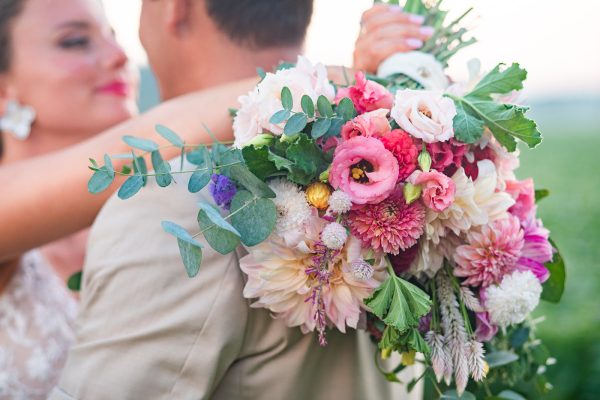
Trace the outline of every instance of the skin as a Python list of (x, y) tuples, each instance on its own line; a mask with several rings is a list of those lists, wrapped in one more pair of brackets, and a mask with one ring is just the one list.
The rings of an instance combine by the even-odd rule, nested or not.
[[(13, 98), (36, 109), (36, 118), (27, 141), (20, 141), (9, 135), (4, 135), (4, 153), (0, 161), (1, 168), (18, 161), (37, 156), (78, 143), (105, 129), (131, 117), (135, 110), (134, 89), (130, 73), (127, 69), (127, 57), (117, 43), (99, 4), (94, 0), (27, 0), (22, 12), (13, 22), (11, 27), (12, 51), (11, 65), (8, 71), (0, 75), (0, 106), (4, 107), (8, 100)], [(86, 232), (81, 232), (45, 246), (42, 251), (62, 279), (80, 268), (83, 262)], [(5, 286), (19, 262), (15, 258), (0, 276), (0, 287)], [(107, 84), (119, 82), (119, 90), (107, 91)]]
[[(109, 189), (99, 195), (92, 195), (87, 192), (87, 182), (92, 174), (86, 167), (89, 157), (101, 160), (104, 153), (113, 154), (126, 152), (130, 149), (119, 140), (124, 134), (150, 138), (164, 145), (154, 132), (154, 125), (158, 123), (168, 126), (176, 132), (188, 143), (201, 143), (208, 144), (212, 142), (199, 121), (209, 127), (222, 142), (234, 140), (227, 108), (238, 106), (237, 97), (251, 89), (257, 83), (256, 66), (269, 70), (281, 60), (294, 60), (302, 46), (258, 51), (239, 48), (215, 29), (202, 9), (194, 9), (201, 3), (184, 0), (143, 1), (140, 28), (140, 37), (147, 50), (149, 59), (158, 79), (162, 97), (169, 100), (145, 114), (120, 124), (76, 145), (55, 152), (0, 168), (0, 180), (3, 190), (14, 195), (0, 197), (0, 218), (4, 223), (0, 227), (0, 260), (6, 260), (27, 250), (77, 231), (90, 225), (104, 203), (121, 182), (117, 180)], [(355, 66), (375, 72), (369, 60), (376, 56), (383, 60), (397, 51), (395, 47), (379, 46), (374, 52), (363, 46), (354, 53)], [(345, 75), (352, 76), (354, 72), (331, 67), (328, 72), (331, 80), (342, 84), (346, 82)], [(359, 41), (374, 41), (377, 30), (362, 31)], [(379, 24), (381, 28), (406, 23), (395, 18)], [(406, 32), (397, 31), (385, 40), (395, 37), (404, 41), (408, 37)], [(177, 156), (178, 150), (171, 148), (163, 152), (165, 159)], [(120, 168), (119, 160), (115, 161), (115, 169)]]

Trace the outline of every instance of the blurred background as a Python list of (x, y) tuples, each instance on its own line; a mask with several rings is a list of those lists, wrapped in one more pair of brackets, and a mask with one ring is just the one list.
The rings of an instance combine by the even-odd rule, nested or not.
[[(455, 56), (449, 68), (450, 74), (456, 81), (467, 77), (466, 62), (473, 58), (480, 58), (483, 70), (489, 70), (499, 62), (518, 62), (530, 72), (524, 95), (531, 106), (531, 114), (537, 122), (544, 137), (543, 143), (534, 150), (522, 149), (522, 165), (519, 171), (520, 178), (535, 177), (536, 188), (547, 188), (552, 194), (539, 204), (539, 214), (558, 245), (567, 263), (567, 287), (562, 301), (559, 305), (543, 303), (535, 314), (546, 316), (546, 321), (540, 324), (538, 333), (558, 362), (548, 369), (548, 378), (555, 388), (546, 399), (600, 399), (600, 173), (600, 120), (600, 0), (526, 0), (479, 1), (475, 0), (444, 0), (446, 7), (454, 16), (474, 5), (475, 10), (465, 23), (480, 42)], [(315, 11), (306, 44), (306, 54), (311, 60), (331, 64), (351, 65), (354, 41), (358, 33), (360, 16), (373, 2), (369, 0), (315, 0)], [(140, 2), (125, 2), (121, 0), (104, 0), (108, 16), (133, 63), (140, 68), (142, 81), (140, 107), (145, 110), (158, 102), (156, 88), (137, 34)]]

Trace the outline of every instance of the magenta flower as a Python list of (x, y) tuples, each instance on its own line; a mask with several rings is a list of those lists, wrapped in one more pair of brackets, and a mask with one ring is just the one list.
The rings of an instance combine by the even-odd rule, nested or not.
[(370, 204), (355, 208), (349, 214), (348, 218), (351, 231), (353, 235), (361, 240), (364, 245), (376, 250), (382, 249), (386, 253), (395, 255), (415, 245), (419, 237), (423, 234), (425, 219), (425, 208), (418, 202), (407, 205), (401, 190), (398, 189), (382, 202), (375, 204)]
[(522, 222), (528, 220), (535, 211), (535, 193), (533, 180), (531, 178), (520, 181), (506, 181), (506, 190), (516, 202), (509, 210), (510, 213), (518, 217)]
[(544, 228), (540, 220), (536, 220), (532, 212), (527, 220), (523, 221), (522, 225), (524, 232), (524, 245), (519, 259), (517, 268), (521, 270), (531, 270), (536, 277), (543, 283), (549, 278), (549, 270), (543, 265), (552, 260), (554, 251), (549, 241), (549, 231)]
[(357, 72), (355, 75), (356, 85), (346, 88), (341, 88), (338, 92), (335, 100), (337, 104), (342, 98), (346, 97), (350, 98), (355, 106), (356, 110), (360, 113), (371, 111), (381, 108), (391, 109), (394, 98), (392, 94), (384, 87), (376, 82), (372, 81), (366, 79), (365, 74), (361, 72)]
[(338, 146), (335, 152), (329, 176), (329, 183), (336, 189), (340, 189), (349, 196), (354, 204), (371, 204), (381, 202), (394, 190), (399, 171), (398, 162), (392, 153), (386, 149), (378, 139), (358, 136), (344, 142)]
[(467, 285), (487, 287), (492, 284), (500, 283), (505, 274), (511, 273), (517, 266), (524, 244), (524, 234), (518, 219), (512, 215), (507, 218), (498, 220), (489, 225), (485, 225), (468, 233), (468, 244), (457, 247), (454, 259), (457, 265), (454, 271), (455, 276), (467, 278), (463, 283)]

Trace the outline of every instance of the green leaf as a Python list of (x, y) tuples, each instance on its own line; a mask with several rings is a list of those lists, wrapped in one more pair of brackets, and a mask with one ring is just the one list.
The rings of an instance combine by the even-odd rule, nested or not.
[(146, 162), (144, 158), (140, 156), (141, 157), (135, 157), (135, 156), (132, 152), (133, 156), (133, 170), (135, 174), (142, 175), (143, 179), (143, 185), (145, 185), (147, 181), (147, 176), (144, 175), (148, 174), (148, 170)]
[(550, 353), (546, 346), (542, 344), (538, 344), (538, 345), (531, 347), (531, 352), (534, 362), (538, 364), (539, 365), (545, 365), (547, 361), (550, 357)]
[[(240, 239), (238, 235), (227, 229), (224, 229), (219, 226), (215, 225), (205, 210), (200, 210), (198, 214), (198, 222), (206, 240), (212, 248), (221, 254), (227, 254), (233, 251), (239, 245)], [(217, 214), (218, 211), (214, 210)]]
[(205, 145), (201, 145), (186, 154), (186, 158), (189, 163), (200, 166), (205, 166), (207, 162), (211, 159), (209, 151)]
[(547, 198), (550, 194), (549, 190), (545, 189), (539, 189), (535, 190), (535, 201), (536, 203), (545, 198), (546, 196)]
[(196, 193), (203, 189), (210, 181), (213, 172), (205, 169), (200, 169), (202, 170), (197, 170), (192, 173), (188, 182), (188, 191), (191, 193)]
[(333, 115), (333, 110), (332, 106), (330, 102), (325, 96), (321, 95), (320, 95), (317, 100), (317, 108), (321, 116), (331, 118)]
[(141, 150), (151, 152), (159, 149), (158, 144), (151, 140), (147, 139), (139, 138), (131, 136), (124, 136), (123, 141), (130, 146)]
[(131, 173), (132, 169), (127, 165), (123, 165), (121, 170), (121, 174), (128, 175)]
[(458, 395), (457, 391), (453, 389), (454, 390), (449, 390), (445, 392), (441, 395), (440, 400), (477, 400), (475, 396), (475, 395), (470, 392), (466, 391), (464, 391), (462, 395)]
[(390, 275), (383, 284), (379, 286), (371, 296), (365, 300), (365, 304), (371, 309), (374, 314), (380, 318), (388, 325), (390, 325), (403, 332), (418, 325), (420, 317), (428, 313), (431, 306), (431, 301), (428, 295), (420, 289), (412, 284), (396, 276)]
[(353, 102), (349, 98), (345, 97), (339, 103), (337, 107), (337, 114), (345, 121), (350, 120), (356, 116), (356, 111)]
[(293, 162), (287, 159), (276, 154), (269, 150), (268, 159), (273, 162), (277, 170), (287, 169), (288, 170), (293, 164)]
[(398, 343), (400, 339), (400, 334), (397, 329), (392, 326), (386, 326), (383, 332), (382, 337), (378, 344), (378, 348), (382, 350), (385, 349), (391, 349), (398, 348)]
[(172, 144), (179, 148), (184, 148), (184, 142), (175, 132), (168, 128), (162, 125), (158, 124), (155, 127), (155, 129), (159, 135), (160, 135)]
[(202, 259), (202, 247), (198, 245), (195, 245), (187, 241), (178, 238), (177, 240), (181, 258), (184, 264), (187, 273), (190, 278), (194, 277), (198, 274)]
[(151, 154), (151, 159), (154, 171), (156, 175), (155, 176), (157, 183), (160, 187), (165, 187), (169, 185), (172, 181), (172, 177), (170, 173), (170, 165), (163, 160), (161, 155), (159, 151), (153, 151)]
[(518, 349), (522, 347), (526, 343), (529, 338), (530, 333), (530, 329), (526, 326), (522, 326), (517, 329), (511, 334), (509, 339), (510, 343), (513, 348)]
[(513, 352), (507, 351), (497, 351), (492, 353), (488, 353), (485, 357), (485, 359), (489, 366), (489, 368), (494, 368), (505, 365), (509, 364), (518, 360), (519, 356)]
[(104, 159), (106, 170), (111, 176), (113, 179), (115, 174), (115, 173), (111, 158), (110, 157), (108, 154), (104, 154)]
[(241, 236), (238, 231), (228, 222), (223, 218), (219, 212), (215, 209), (213, 205), (203, 202), (198, 203), (200, 208), (206, 215), (211, 222), (216, 226), (224, 230), (226, 230), (234, 234), (239, 237)]
[(293, 107), (293, 98), (290, 90), (287, 86), (282, 88), (281, 93), (281, 102), (284, 109), (290, 111)]
[(161, 221), (161, 225), (164, 231), (183, 241), (187, 242), (192, 245), (202, 248), (203, 246), (188, 233), (184, 228), (177, 224), (173, 222), (169, 221)]
[(279, 124), (289, 119), (291, 114), (289, 110), (279, 110), (270, 118), (269, 122), (273, 124)]
[(409, 336), (408, 343), (411, 349), (415, 350), (417, 352), (422, 353), (429, 356), (430, 350), (428, 345), (423, 338), (418, 330), (414, 328), (409, 331)]
[(239, 191), (232, 200), (230, 211), (232, 225), (237, 229), (241, 236), (242, 242), (247, 246), (253, 246), (262, 242), (270, 235), (275, 226), (277, 214), (274, 202), (270, 199), (258, 198), (246, 191)]
[(125, 200), (131, 197), (137, 193), (144, 185), (144, 181), (142, 175), (137, 175), (130, 176), (123, 184), (120, 188), (118, 192), (118, 198)]
[(331, 125), (331, 119), (325, 118), (318, 118), (313, 124), (311, 130), (311, 134), (312, 138), (317, 139), (323, 136), (329, 129)]
[(333, 136), (337, 136), (340, 134), (342, 126), (346, 123), (345, 122), (344, 120), (340, 118), (332, 118), (330, 128), (328, 129), (327, 136), (329, 137)]
[(457, 114), (455, 116), (453, 120), (453, 126), (456, 139), (461, 142), (471, 144), (480, 139), (484, 131), (484, 123), (478, 118), (474, 116), (466, 110), (462, 102), (455, 102)]
[(89, 160), (93, 168), (97, 169), (99, 168), (97, 163), (95, 159), (91, 158), (89, 158)]
[(257, 177), (244, 165), (239, 164), (232, 166), (227, 170), (228, 176), (247, 189), (257, 197), (266, 198), (275, 198), (276, 196), (269, 186)]
[(303, 185), (308, 184), (318, 178), (319, 174), (327, 169), (328, 163), (322, 150), (315, 144), (314, 140), (305, 135), (300, 135), (297, 140), (288, 147), (286, 151), (286, 158), (294, 163), (294, 167), (292, 168), (288, 177), (293, 182)]
[(270, 158), (270, 152), (267, 146), (256, 147), (252, 145), (242, 148), (242, 153), (247, 166), (250, 171), (260, 179), (263, 180), (278, 171), (278, 169), (275, 164)]
[(308, 121), (306, 115), (303, 113), (296, 113), (290, 117), (285, 126), (283, 133), (288, 136), (290, 136), (300, 132), (306, 127)]
[(313, 118), (315, 113), (315, 109), (313, 101), (311, 97), (307, 95), (303, 95), (301, 99), (301, 105), (302, 109), (306, 115), (310, 118)]
[(504, 390), (498, 394), (497, 397), (501, 399), (510, 400), (526, 400), (526, 398), (519, 394), (513, 391), (509, 390)]
[(518, 63), (513, 63), (511, 66), (501, 71), (500, 68), (504, 64), (499, 64), (485, 76), (467, 96), (487, 99), (491, 99), (491, 94), (505, 94), (515, 90), (521, 90), (523, 87), (523, 82), (527, 76), (527, 71), (521, 68)]
[(256, 70), (257, 75), (261, 78), (261, 82), (266, 76), (266, 73), (264, 69), (260, 67), (257, 67)]
[(68, 279), (67, 284), (68, 289), (75, 292), (79, 292), (81, 289), (82, 275), (82, 271), (78, 271), (70, 276)]
[(95, 171), (88, 182), (88, 191), (93, 194), (97, 194), (107, 189), (112, 183), (114, 179), (114, 174), (112, 175), (108, 172), (105, 166), (102, 166), (99, 170)]
[(550, 243), (556, 251), (551, 262), (544, 265), (550, 271), (550, 276), (547, 281), (543, 283), (543, 289), (541, 299), (551, 302), (556, 303), (560, 301), (564, 291), (566, 278), (566, 269), (563, 257), (561, 255), (555, 243), (550, 239)]

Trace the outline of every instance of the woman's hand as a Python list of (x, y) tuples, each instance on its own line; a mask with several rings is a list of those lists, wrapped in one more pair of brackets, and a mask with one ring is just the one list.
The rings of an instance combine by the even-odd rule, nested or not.
[(361, 70), (368, 73), (376, 73), (379, 64), (390, 56), (398, 52), (406, 52), (420, 49), (425, 41), (434, 34), (434, 28), (422, 25), (424, 20), (422, 16), (405, 13), (401, 7), (379, 3), (363, 13), (361, 21), (361, 30), (355, 45), (353, 66), (354, 70)]

